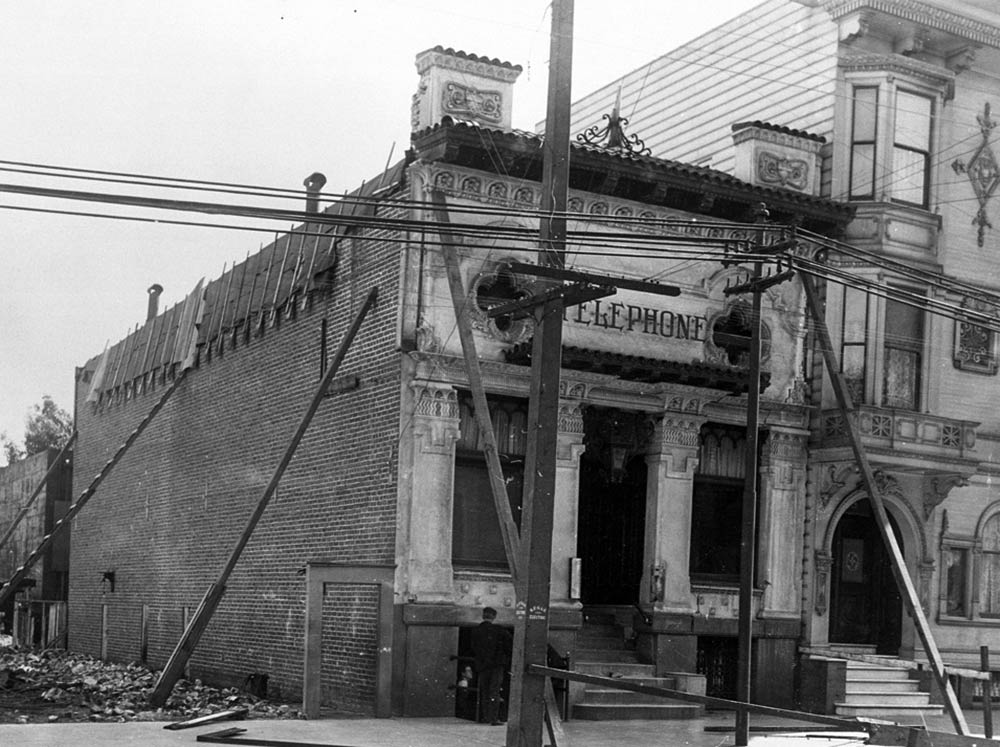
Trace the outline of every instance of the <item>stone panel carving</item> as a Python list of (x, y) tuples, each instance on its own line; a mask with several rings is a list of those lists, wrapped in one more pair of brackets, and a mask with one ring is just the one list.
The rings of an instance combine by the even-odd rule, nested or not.
[(809, 165), (805, 160), (788, 158), (762, 149), (757, 155), (757, 179), (762, 184), (789, 187), (803, 191), (809, 184)]
[(503, 97), (499, 91), (482, 90), (453, 81), (449, 81), (445, 85), (442, 102), (442, 107), (445, 112), (464, 118), (472, 118), (490, 123), (499, 124), (502, 118), (502, 109)]

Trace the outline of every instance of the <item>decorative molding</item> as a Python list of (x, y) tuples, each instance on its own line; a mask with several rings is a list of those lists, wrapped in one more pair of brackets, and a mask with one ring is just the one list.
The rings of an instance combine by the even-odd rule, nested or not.
[(493, 124), (500, 124), (502, 120), (503, 106), (503, 96), (500, 91), (492, 90), (484, 90), (452, 81), (447, 81), (444, 86), (441, 103), (443, 111), (464, 118), (472, 118)]
[(522, 72), (522, 66), (508, 63), (500, 63), (486, 58), (469, 56), (464, 53), (455, 53), (450, 50), (433, 49), (421, 54), (417, 59), (417, 72), (422, 75), (433, 66), (449, 69), (464, 74), (473, 74), (513, 84)]
[(845, 488), (853, 489), (859, 478), (859, 470), (853, 462), (823, 465), (821, 473), (820, 484), (820, 506), (825, 509), (833, 497), (843, 492)]
[(765, 442), (762, 456), (767, 462), (772, 463), (776, 461), (792, 462), (798, 464), (804, 465), (806, 458), (806, 446), (807, 438), (805, 434), (772, 429), (768, 431), (768, 436)]
[(867, 9), (914, 22), (941, 31), (995, 47), (1000, 47), (1000, 27), (918, 0), (827, 0), (823, 7), (835, 21), (850, 14)]
[(817, 136), (812, 136), (785, 131), (768, 126), (760, 126), (751, 124), (747, 126), (733, 125), (741, 128), (734, 131), (732, 136), (734, 145), (738, 145), (751, 140), (760, 143), (765, 143), (811, 153), (818, 156), (824, 146), (824, 139)]
[(677, 446), (698, 449), (700, 445), (700, 429), (706, 419), (699, 417), (695, 418), (679, 416), (668, 413), (657, 423), (654, 438), (659, 445), (661, 452), (668, 452), (672, 448)]
[(440, 339), (437, 335), (434, 326), (429, 323), (424, 319), (422, 319), (416, 329), (416, 339), (417, 349), (422, 352), (433, 353), (439, 353), (444, 349)]
[(952, 165), (954, 171), (959, 174), (966, 173), (972, 185), (979, 204), (979, 210), (971, 222), (978, 227), (978, 246), (983, 248), (985, 229), (993, 227), (987, 216), (986, 207), (1000, 182), (1000, 167), (989, 143), (990, 136), (997, 123), (991, 119), (990, 103), (986, 101), (983, 113), (977, 116), (977, 120), (983, 140), (968, 163), (958, 160), (954, 161)]
[(944, 501), (953, 488), (965, 486), (969, 484), (968, 476), (958, 473), (938, 474), (925, 476), (923, 494), (923, 517), (927, 521), (934, 509)]
[(667, 402), (665, 409), (669, 412), (676, 413), (700, 414), (704, 403), (701, 396), (696, 396), (676, 394), (670, 397)]
[(491, 318), (479, 304), (478, 297), (481, 289), (507, 283), (509, 292), (529, 295), (532, 279), (526, 278), (521, 279), (509, 272), (504, 272), (504, 266), (510, 259), (503, 257), (498, 260), (489, 262), (486, 268), (471, 281), (466, 304), (472, 327), (499, 341), (516, 344), (528, 340), (534, 331), (531, 319), (527, 317), (513, 320), (507, 319), (505, 325), (500, 318)]
[(922, 609), (925, 615), (930, 615), (931, 582), (936, 566), (932, 559), (925, 559), (918, 564), (919, 588), (919, 597)]
[(808, 162), (803, 159), (789, 158), (763, 149), (757, 152), (756, 167), (756, 178), (759, 183), (766, 185), (773, 185), (800, 190), (805, 190), (809, 185), (810, 171)]
[(838, 67), (848, 73), (874, 73), (883, 74), (892, 73), (916, 79), (946, 94), (954, 85), (955, 73), (945, 68), (902, 55), (871, 53), (860, 53), (841, 56), (838, 60)]
[(421, 451), (446, 455), (450, 454), (453, 445), (460, 437), (459, 421), (460, 423), (457, 393), (452, 387), (446, 385), (414, 382), (411, 386), (414, 392), (414, 406), (413, 429), (414, 433), (422, 443)]
[(828, 602), (827, 591), (829, 580), (830, 571), (832, 566), (832, 556), (828, 553), (823, 551), (817, 550), (814, 556), (815, 574), (814, 607), (816, 615), (821, 617), (826, 614), (828, 607)]
[(459, 416), (459, 409), (457, 393), (451, 386), (414, 383), (412, 386), (415, 392), (414, 415), (419, 416), (457, 420)]
[[(967, 372), (986, 375), (995, 375), (998, 370), (998, 360), (996, 347), (997, 335), (986, 327), (962, 320), (955, 320), (953, 360), (954, 367)], [(973, 298), (966, 298), (962, 303), (962, 307), (978, 312), (991, 313), (995, 307)]]
[[(588, 215), (588, 222), (650, 235), (710, 238), (737, 243), (756, 241), (755, 232), (740, 226), (730, 228), (717, 225), (706, 225), (693, 219), (689, 213), (661, 208), (652, 208), (648, 204), (615, 199), (587, 192), (571, 191), (567, 205), (567, 212)], [(453, 197), (471, 199), (496, 205), (540, 208), (541, 194), (537, 183), (515, 179), (492, 178), (485, 184), (480, 173), (457, 166), (443, 165), (436, 162), (420, 162), (424, 169), (423, 192), (428, 193), (439, 191)], [(789, 237), (784, 229), (769, 231), (765, 238), (765, 245), (781, 243)], [(798, 240), (799, 247), (813, 255), (822, 248), (805, 240)]]
[(572, 380), (562, 377), (559, 383), (559, 389), (560, 397), (564, 398), (582, 400), (587, 398), (589, 388), (587, 383), (579, 381)]
[(578, 401), (561, 401), (558, 408), (558, 432), (563, 433), (578, 434), (582, 435), (584, 432), (583, 405)]

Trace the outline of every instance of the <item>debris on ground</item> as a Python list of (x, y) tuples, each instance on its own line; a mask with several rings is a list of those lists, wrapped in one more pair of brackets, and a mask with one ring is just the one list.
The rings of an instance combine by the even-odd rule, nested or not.
[(32, 723), (62, 721), (173, 721), (205, 716), (224, 710), (247, 709), (247, 718), (272, 719), (301, 718), (299, 709), (286, 704), (266, 700), (234, 688), (217, 688), (205, 684), (200, 680), (179, 680), (162, 709), (147, 705), (147, 696), (156, 683), (157, 674), (143, 665), (107, 663), (87, 656), (55, 650), (37, 652), (0, 649), (0, 723)]

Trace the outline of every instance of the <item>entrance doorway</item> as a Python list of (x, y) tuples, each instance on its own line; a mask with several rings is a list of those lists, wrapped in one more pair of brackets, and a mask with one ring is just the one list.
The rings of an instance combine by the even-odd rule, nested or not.
[[(901, 640), (902, 608), (901, 598), (892, 572), (890, 556), (881, 537), (869, 499), (863, 499), (850, 507), (838, 523), (833, 539), (831, 579), (830, 642), (876, 646), (876, 653), (887, 655), (898, 655)], [(890, 524), (902, 551), (903, 545), (898, 526), (890, 515)]]
[(580, 484), (578, 552), (582, 562), (581, 598), (583, 603), (593, 605), (632, 604), (637, 603), (643, 565), (646, 481), (646, 466), (644, 457), (636, 457), (627, 462), (624, 479), (620, 482), (610, 483), (596, 460), (581, 457)]
[(644, 414), (592, 407), (584, 413), (585, 441), (587, 448), (580, 460), (579, 492), (578, 554), (582, 562), (581, 601), (588, 605), (631, 605), (638, 602), (643, 565), (647, 471), (645, 456), (648, 420)]

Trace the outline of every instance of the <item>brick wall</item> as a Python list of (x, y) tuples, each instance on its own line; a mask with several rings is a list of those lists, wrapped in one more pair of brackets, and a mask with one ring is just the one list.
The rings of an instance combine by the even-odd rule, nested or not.
[[(108, 605), (108, 658), (119, 661), (140, 659), (142, 605), (149, 605), (148, 663), (161, 668), (182, 632), (182, 608), (196, 609), (206, 589), (217, 578), (297, 428), (319, 382), (321, 330), (326, 319), (328, 355), (331, 360), (370, 287), (379, 286), (379, 303), (369, 314), (339, 372), (359, 376), (361, 386), (323, 401), (230, 579), (224, 596), (190, 661), (191, 675), (219, 684), (241, 684), (250, 672), (268, 673), (270, 695), (294, 699), (301, 694), (304, 605), (303, 564), (310, 559), (389, 564), (394, 562), (400, 371), (395, 345), (397, 320), (398, 242), (354, 237), (342, 242), (337, 271), (328, 289), (314, 293), (309, 306), (233, 347), (201, 353), (196, 367), (75, 521), (70, 587), (70, 649), (98, 655), (101, 649), (101, 604)], [(88, 384), (82, 379), (77, 388), (79, 438), (74, 492), (81, 492), (170, 384), (160, 377), (155, 386), (130, 398), (108, 396), (97, 406), (84, 402)], [(374, 637), (356, 639), (349, 628), (331, 627), (323, 642), (339, 650), (337, 678), (330, 674), (330, 687), (371, 680)], [(374, 596), (358, 594), (336, 602), (337, 619), (374, 616)], [(369, 691), (354, 685), (353, 710), (371, 710)], [(104, 571), (117, 574), (114, 593), (101, 581)]]

